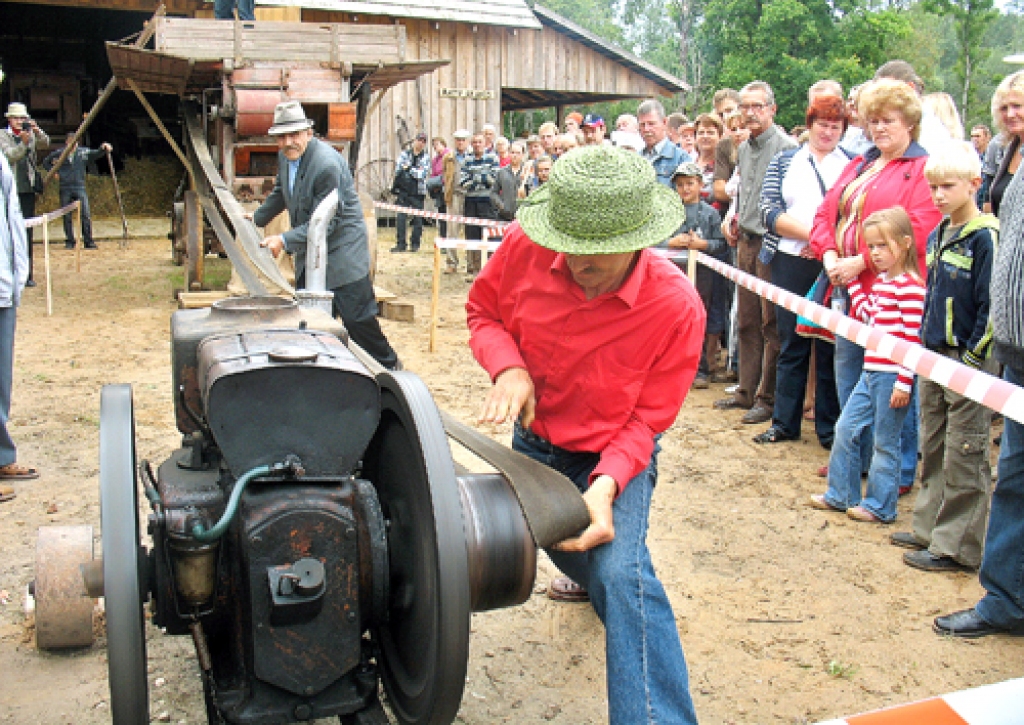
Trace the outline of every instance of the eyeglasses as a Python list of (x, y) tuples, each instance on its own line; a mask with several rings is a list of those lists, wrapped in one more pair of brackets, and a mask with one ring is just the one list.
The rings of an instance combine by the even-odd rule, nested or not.
[(748, 112), (761, 113), (768, 107), (767, 104), (761, 103), (751, 103), (749, 104), (739, 104), (739, 110), (745, 113)]

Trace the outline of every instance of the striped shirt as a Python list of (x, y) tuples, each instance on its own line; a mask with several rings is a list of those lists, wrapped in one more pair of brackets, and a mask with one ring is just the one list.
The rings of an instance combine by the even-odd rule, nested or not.
[[(925, 286), (920, 280), (905, 273), (891, 280), (884, 272), (876, 280), (870, 293), (865, 294), (858, 280), (853, 282), (848, 287), (851, 299), (851, 316), (870, 325), (876, 329), (912, 343), (920, 344), (920, 333), (925, 297)], [(898, 365), (888, 358), (865, 349), (864, 370), (897, 373), (898, 377), (894, 389), (911, 392), (914, 376), (912, 372)]]

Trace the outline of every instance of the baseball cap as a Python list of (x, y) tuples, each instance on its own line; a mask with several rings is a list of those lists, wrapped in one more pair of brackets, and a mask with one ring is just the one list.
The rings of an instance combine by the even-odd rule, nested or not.
[(604, 127), (605, 125), (604, 119), (600, 116), (596, 114), (587, 114), (583, 119), (581, 126), (585, 127), (589, 126), (596, 127)]
[(419, 132), (416, 136), (416, 140), (427, 142), (428, 138), (427, 134), (423, 132)]
[(702, 177), (703, 174), (700, 168), (695, 162), (688, 161), (679, 165), (673, 173), (671, 178), (674, 180), (677, 176), (692, 177)]
[(456, 139), (468, 139), (472, 137), (472, 134), (468, 130), (464, 129), (459, 129), (452, 135)]

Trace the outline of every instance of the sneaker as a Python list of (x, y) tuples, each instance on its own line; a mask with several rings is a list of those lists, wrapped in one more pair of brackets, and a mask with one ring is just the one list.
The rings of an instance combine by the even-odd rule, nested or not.
[(91, 250), (96, 250), (99, 248), (98, 247), (95, 242), (89, 242), (84, 244), (84, 249)]

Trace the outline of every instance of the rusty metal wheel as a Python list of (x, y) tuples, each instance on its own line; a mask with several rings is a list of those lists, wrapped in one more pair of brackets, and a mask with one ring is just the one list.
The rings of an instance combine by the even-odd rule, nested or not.
[(100, 435), (100, 480), (103, 565), (108, 647), (108, 671), (113, 725), (136, 725), (149, 722), (148, 684), (146, 667), (145, 618), (143, 614), (144, 582), (143, 560), (139, 531), (138, 488), (136, 476), (135, 435), (131, 385), (106, 385), (101, 392)]
[(50, 649), (90, 646), (93, 642), (93, 618), (94, 600), (86, 594), (81, 566), (93, 560), (93, 528), (89, 526), (49, 526), (38, 529), (36, 549), (34, 591), (35, 603), (35, 628), (37, 648)]
[[(357, 191), (361, 194), (366, 194), (375, 202), (394, 203), (395, 197), (391, 190), (394, 177), (395, 161), (391, 159), (381, 158), (366, 163), (357, 170), (354, 177)], [(377, 219), (391, 225), (396, 216), (394, 212), (383, 210), (377, 210)]]
[(380, 663), (383, 686), (394, 715), (402, 725), (449, 725), (457, 715), (464, 688), (467, 667), (470, 618), (469, 566), (462, 503), (447, 438), (436, 407), (425, 385), (412, 373), (399, 372), (378, 374), (382, 398), (382, 412), (379, 427), (366, 455), (363, 474), (375, 485), (387, 524), (390, 567), (390, 593), (386, 620), (372, 634), (381, 651)]

